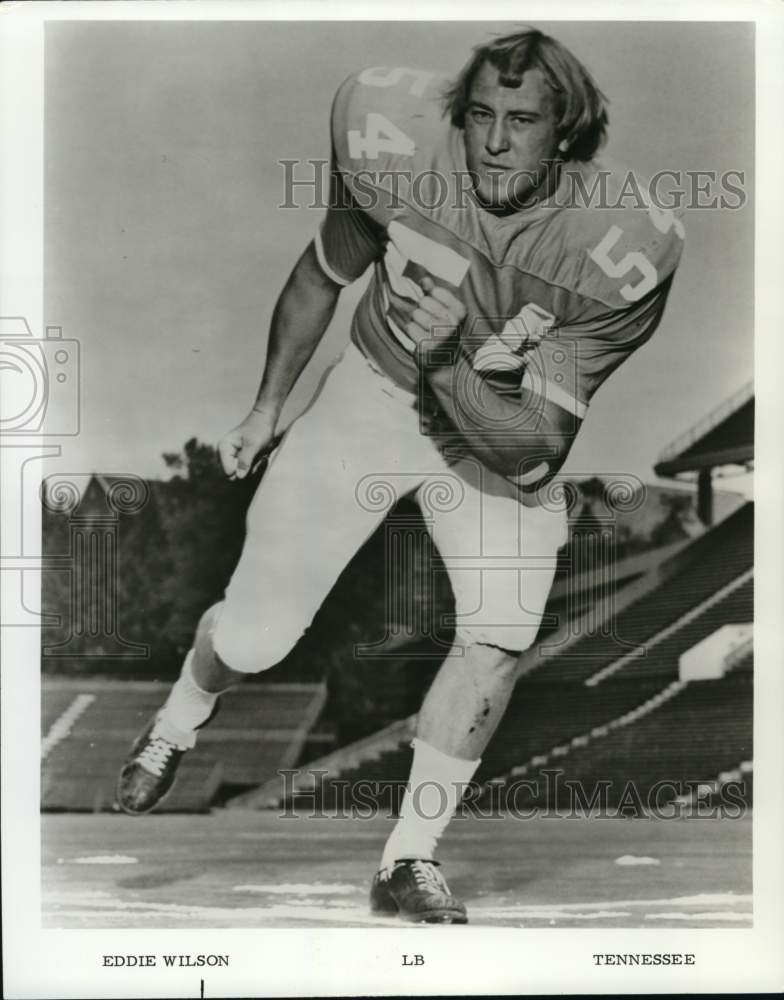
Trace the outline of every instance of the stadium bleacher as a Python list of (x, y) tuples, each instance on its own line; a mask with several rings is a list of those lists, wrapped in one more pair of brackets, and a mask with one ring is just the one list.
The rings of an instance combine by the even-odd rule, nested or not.
[[(598, 634), (584, 636), (548, 658), (535, 661), (527, 676), (531, 681), (584, 681), (615, 660), (637, 647), (643, 647), (654, 636), (748, 570), (753, 564), (753, 503), (740, 508), (723, 522), (697, 539), (674, 557), (667, 576), (656, 588), (614, 614)], [(546, 642), (542, 651), (547, 652)]]
[[(42, 732), (45, 751), (42, 762), (42, 808), (46, 810), (100, 811), (113, 809), (117, 774), (131, 743), (164, 699), (167, 687), (151, 682), (45, 678), (43, 684)], [(174, 790), (161, 806), (160, 811), (204, 811), (210, 808), (224, 783), (235, 790), (262, 783), (278, 770), (296, 763), (309, 730), (323, 707), (325, 691), (321, 684), (269, 684), (243, 687), (224, 696), (214, 724), (202, 734), (196, 749), (185, 757)], [(75, 704), (78, 712), (71, 722), (67, 713)]]
[(627, 663), (622, 669), (626, 671), (633, 671), (635, 677), (652, 676), (663, 679), (678, 677), (679, 656), (725, 624), (751, 622), (753, 615), (753, 579), (748, 579), (731, 592), (679, 627), (661, 641), (648, 647), (646, 656)]
[(539, 782), (540, 796), (531, 800), (537, 804), (570, 808), (573, 796), (565, 781), (578, 782), (589, 794), (599, 781), (609, 782), (608, 805), (617, 806), (627, 784), (633, 783), (636, 794), (644, 799), (660, 781), (672, 782), (675, 786), (659, 791), (659, 804), (672, 800), (679, 795), (677, 786), (715, 781), (719, 772), (752, 755), (752, 718), (753, 684), (749, 674), (733, 672), (720, 679), (688, 683), (673, 697), (631, 725), (614, 728), (604, 737), (572, 749), (557, 759), (557, 765), (564, 773), (552, 795), (544, 796), (545, 781)]

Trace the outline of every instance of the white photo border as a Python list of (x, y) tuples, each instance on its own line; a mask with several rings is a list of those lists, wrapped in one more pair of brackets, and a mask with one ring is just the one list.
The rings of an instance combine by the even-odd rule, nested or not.
[[(656, 20), (757, 21), (756, 278), (756, 544), (755, 687), (754, 927), (745, 929), (546, 930), (497, 928), (432, 929), (427, 932), (428, 963), (414, 973), (400, 967), (400, 956), (423, 946), (417, 929), (384, 929), (75, 931), (40, 928), (39, 743), (39, 637), (35, 628), (3, 629), (2, 796), (3, 951), (6, 997), (173, 997), (193, 995), (193, 971), (168, 970), (165, 978), (142, 969), (123, 973), (100, 966), (104, 952), (145, 953), (159, 950), (231, 952), (231, 966), (210, 977), (211, 996), (310, 996), (686, 992), (769, 992), (783, 989), (784, 836), (782, 711), (784, 707), (782, 555), (784, 551), (781, 440), (784, 354), (779, 339), (784, 323), (782, 304), (784, 147), (780, 125), (784, 86), (784, 8), (766, 3), (695, 2), (626, 4), (605, 0), (590, 7), (591, 20)], [(0, 10), (0, 137), (3, 145), (0, 248), (0, 288), (3, 315), (24, 315), (37, 331), (43, 326), (43, 36), (45, 21), (87, 19), (248, 20), (479, 20), (476, 5), (421, 2), (414, 7), (382, 3), (186, 3), (11, 3)], [(597, 968), (590, 958), (594, 952), (642, 950), (696, 952), (694, 968)], [(34, 499), (24, 508), (25, 532), (41, 535), (34, 452), (26, 466), (4, 460), (3, 500), (12, 494)], [(579, 3), (527, 3), (525, 20), (585, 20), (586, 8)], [(494, 2), (481, 4), (481, 20), (520, 20), (519, 5)]]

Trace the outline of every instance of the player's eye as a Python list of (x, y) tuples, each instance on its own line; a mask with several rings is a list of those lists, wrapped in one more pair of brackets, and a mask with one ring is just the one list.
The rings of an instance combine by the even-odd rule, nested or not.
[(490, 112), (484, 109), (473, 107), (470, 112), (473, 119), (478, 122), (485, 122), (491, 119), (492, 116)]

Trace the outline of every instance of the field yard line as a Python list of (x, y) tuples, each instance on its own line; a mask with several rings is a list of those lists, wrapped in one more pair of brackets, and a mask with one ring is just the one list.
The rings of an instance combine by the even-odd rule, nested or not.
[(78, 694), (61, 715), (54, 721), (42, 742), (41, 749), (41, 760), (45, 759), (54, 747), (69, 735), (73, 726), (78, 719), (95, 699), (95, 694)]

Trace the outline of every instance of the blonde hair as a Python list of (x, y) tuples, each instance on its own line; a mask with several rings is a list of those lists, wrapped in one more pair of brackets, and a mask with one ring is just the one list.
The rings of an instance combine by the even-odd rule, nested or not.
[(527, 29), (475, 47), (472, 57), (444, 95), (444, 112), (456, 127), (463, 128), (473, 80), (483, 65), (488, 62), (497, 69), (501, 86), (515, 88), (521, 85), (523, 74), (529, 69), (538, 68), (555, 95), (560, 134), (567, 144), (566, 158), (578, 160), (590, 160), (606, 139), (608, 121), (607, 100), (585, 67), (568, 49), (555, 39), (535, 29)]

